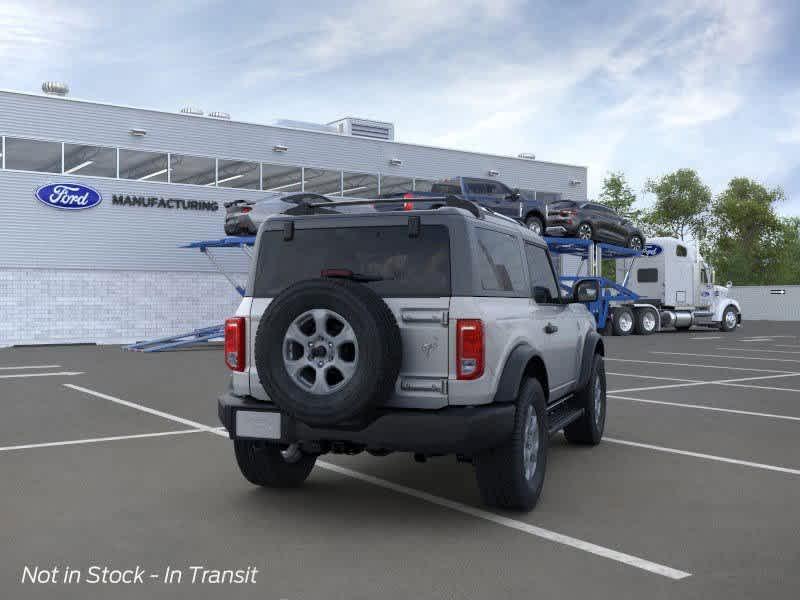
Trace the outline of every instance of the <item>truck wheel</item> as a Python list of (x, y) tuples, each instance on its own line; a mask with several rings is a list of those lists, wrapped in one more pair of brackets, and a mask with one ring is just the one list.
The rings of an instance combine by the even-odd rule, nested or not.
[(659, 318), (658, 313), (652, 309), (648, 308), (641, 308), (635, 310), (635, 322), (634, 327), (636, 335), (649, 335), (656, 332)]
[(392, 395), (402, 360), (402, 344), (400, 332), (393, 314), (382, 298), (365, 285), (347, 280), (311, 279), (292, 285), (276, 296), (260, 320), (255, 339), (255, 364), (259, 378), (269, 398), (286, 413), (311, 426), (329, 426), (344, 423), (360, 424), (368, 422), (376, 407), (384, 403)]
[(590, 240), (593, 239), (594, 231), (592, 226), (589, 222), (584, 222), (579, 225), (576, 232), (576, 236), (580, 239)]
[(503, 445), (482, 453), (475, 457), (476, 476), (483, 502), (490, 506), (513, 509), (529, 510), (534, 507), (539, 497), (544, 481), (546, 466), (548, 435), (544, 393), (540, 384), (536, 379), (528, 378), (522, 384), (517, 401), (514, 428), (510, 439)]
[(525, 224), (530, 230), (538, 235), (544, 235), (544, 225), (542, 219), (535, 215), (531, 215), (525, 219)]
[(290, 447), (283, 451), (279, 445), (260, 441), (244, 440), (234, 440), (234, 447), (237, 463), (243, 476), (254, 485), (283, 488), (300, 486), (307, 478), (314, 466), (317, 456), (304, 454), (298, 448)]
[(720, 325), (720, 330), (724, 332), (729, 332), (734, 330), (738, 325), (738, 314), (736, 310), (733, 306), (727, 306), (723, 313), (722, 318)]
[(636, 250), (643, 250), (643, 240), (641, 236), (637, 235), (632, 235), (629, 239), (627, 244), (629, 248)]
[(599, 354), (595, 354), (593, 361), (591, 374), (587, 385), (575, 394), (576, 407), (584, 408), (584, 412), (581, 418), (564, 428), (564, 435), (568, 441), (576, 444), (597, 445), (602, 439), (606, 417), (606, 380), (603, 356)]
[(630, 335), (634, 327), (634, 318), (633, 313), (630, 308), (622, 306), (612, 309), (612, 330), (614, 335), (619, 336), (625, 336)]

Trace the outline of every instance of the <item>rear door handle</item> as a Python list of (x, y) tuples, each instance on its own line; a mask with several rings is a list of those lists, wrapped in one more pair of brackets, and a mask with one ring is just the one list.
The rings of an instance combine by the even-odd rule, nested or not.
[(558, 331), (558, 327), (555, 325), (551, 323), (547, 323), (547, 324), (544, 329), (545, 333), (548, 334), (552, 334)]

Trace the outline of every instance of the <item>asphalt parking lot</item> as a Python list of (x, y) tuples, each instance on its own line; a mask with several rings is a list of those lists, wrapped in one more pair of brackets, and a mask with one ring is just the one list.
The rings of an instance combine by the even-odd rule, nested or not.
[[(220, 348), (157, 354), (126, 353), (114, 346), (29, 347), (0, 350), (0, 455), (2, 542), (0, 549), (0, 596), (10, 598), (258, 597), (268, 599), (365, 598), (718, 598), (797, 597), (800, 593), (800, 323), (751, 322), (732, 334), (707, 331), (606, 339), (609, 402), (605, 441), (595, 449), (569, 447), (560, 435), (552, 440), (545, 488), (537, 509), (527, 514), (490, 512), (481, 507), (471, 467), (448, 457), (417, 464), (408, 456), (323, 456), (303, 489), (287, 491), (256, 489), (239, 476), (229, 439), (218, 430), (215, 399), (227, 379)], [(56, 579), (73, 568), (85, 575), (90, 565), (147, 570), (142, 584), (21, 583), (25, 568), (60, 569)], [(192, 568), (257, 570), (252, 584), (191, 583)], [(182, 582), (165, 583), (167, 568), (182, 573)]]

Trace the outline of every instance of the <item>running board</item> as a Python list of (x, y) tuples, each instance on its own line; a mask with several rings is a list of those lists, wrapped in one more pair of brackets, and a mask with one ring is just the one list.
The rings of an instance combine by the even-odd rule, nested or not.
[(561, 402), (548, 410), (548, 431), (549, 435), (553, 435), (578, 419), (584, 414), (584, 408), (574, 408), (567, 402)]

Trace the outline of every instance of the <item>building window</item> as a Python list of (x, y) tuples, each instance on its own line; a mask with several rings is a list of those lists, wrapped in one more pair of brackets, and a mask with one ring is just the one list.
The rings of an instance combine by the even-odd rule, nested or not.
[(348, 172), (343, 173), (344, 188), (341, 195), (346, 196), (364, 198), (377, 198), (378, 194), (378, 178), (376, 175)]
[(168, 155), (163, 153), (150, 152), (134, 150), (119, 149), (119, 177), (123, 179), (127, 179), (156, 182), (168, 182)]
[(414, 181), (414, 191), (421, 192), (430, 192), (435, 181), (430, 180), (415, 178)]
[(64, 174), (69, 174), (115, 178), (117, 174), (117, 150), (113, 148), (73, 144), (64, 144)]
[(262, 164), (262, 190), (267, 191), (290, 192), (302, 191), (302, 168), (289, 166), (265, 164)]
[(212, 158), (190, 156), (175, 154), (170, 154), (170, 181), (173, 183), (203, 185), (214, 185), (216, 176), (216, 160)]
[(260, 188), (260, 168), (259, 163), (242, 161), (224, 160), (218, 160), (217, 186), (224, 187), (259, 190)]
[(5, 168), (10, 169), (52, 173), (61, 173), (62, 167), (62, 144), (57, 142), (50, 142), (28, 139), (5, 137)]
[(393, 176), (381, 176), (380, 181), (380, 191), (381, 195), (388, 194), (398, 194), (409, 193), (413, 191), (413, 179), (409, 178)]
[(336, 195), (341, 195), (341, 171), (310, 168), (305, 168), (304, 187), (304, 191), (321, 194)]

